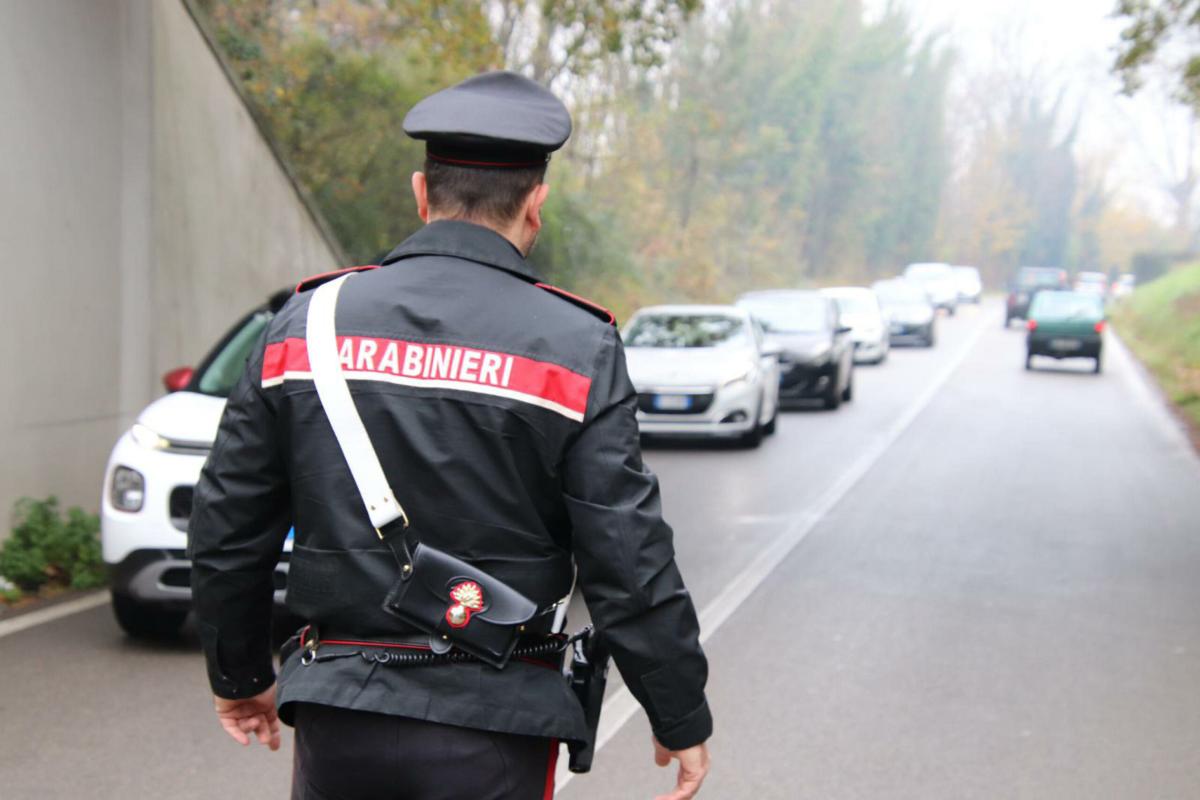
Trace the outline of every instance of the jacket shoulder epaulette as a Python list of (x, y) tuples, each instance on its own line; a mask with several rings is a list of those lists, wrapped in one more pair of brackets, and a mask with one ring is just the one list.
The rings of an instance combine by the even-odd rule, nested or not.
[(379, 268), (376, 264), (350, 267), (319, 274), (304, 279), (297, 284), (295, 291), (297, 294), (306, 291), (310, 290), (338, 277), (350, 273), (371, 270)]
[(539, 282), (535, 285), (539, 288), (554, 294), (585, 310), (610, 325), (616, 326), (616, 319), (614, 314), (608, 309), (602, 306), (563, 289), (549, 284)]

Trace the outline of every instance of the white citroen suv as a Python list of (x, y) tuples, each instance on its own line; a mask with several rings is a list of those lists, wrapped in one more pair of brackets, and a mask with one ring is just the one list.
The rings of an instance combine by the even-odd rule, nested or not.
[[(168, 393), (145, 407), (132, 427), (116, 442), (106, 467), (101, 507), (101, 531), (103, 558), (109, 570), (113, 610), (120, 627), (135, 638), (167, 636), (181, 628), (191, 605), (190, 564), (184, 552), (195, 483), (214, 441), (227, 396), (242, 373), (250, 351), (273, 316), (291, 294), (282, 290), (238, 321), (195, 369), (186, 366), (169, 372), (162, 378)], [(283, 602), (291, 539), (290, 535), (275, 576), (276, 604)]]

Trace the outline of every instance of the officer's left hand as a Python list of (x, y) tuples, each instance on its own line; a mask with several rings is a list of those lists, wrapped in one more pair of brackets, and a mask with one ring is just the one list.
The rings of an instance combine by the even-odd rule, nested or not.
[(251, 743), (251, 734), (255, 734), (260, 742), (269, 746), (272, 751), (279, 750), (281, 743), (280, 725), (275, 704), (275, 684), (268, 689), (254, 697), (238, 700), (232, 700), (214, 696), (215, 706), (220, 723), (226, 732), (236, 741), (245, 746)]

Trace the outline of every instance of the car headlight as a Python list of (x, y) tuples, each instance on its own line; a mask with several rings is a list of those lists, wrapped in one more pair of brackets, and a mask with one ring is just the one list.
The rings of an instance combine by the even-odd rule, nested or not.
[(739, 371), (735, 372), (722, 383), (722, 388), (728, 388), (737, 384), (750, 380), (754, 374), (754, 365), (747, 365)]
[(139, 445), (148, 449), (155, 450), (160, 450), (167, 449), (170, 445), (169, 441), (148, 427), (140, 423), (135, 423), (132, 427), (130, 431), (131, 438)]
[(123, 466), (118, 466), (113, 470), (110, 489), (110, 500), (114, 508), (128, 512), (136, 512), (141, 510), (144, 502), (144, 476), (136, 470)]
[(823, 364), (828, 360), (832, 351), (831, 345), (827, 343), (810, 351), (810, 360), (815, 364)]

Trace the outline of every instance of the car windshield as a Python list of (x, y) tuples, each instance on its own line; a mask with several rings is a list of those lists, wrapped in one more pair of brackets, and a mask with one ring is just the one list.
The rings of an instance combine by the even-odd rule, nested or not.
[(1031, 317), (1043, 318), (1101, 318), (1103, 314), (1103, 307), (1100, 299), (1094, 295), (1074, 292), (1054, 292), (1042, 292), (1037, 295), (1030, 313)]
[(928, 299), (923, 289), (910, 283), (899, 281), (876, 284), (874, 290), (883, 305), (893, 307), (923, 305), (928, 305)]
[(210, 356), (196, 384), (197, 390), (202, 393), (220, 397), (228, 397), (238, 379), (244, 370), (254, 345), (273, 317), (273, 313), (266, 309), (252, 314), (233, 335)]
[(630, 347), (683, 348), (727, 347), (748, 343), (748, 336), (744, 319), (718, 314), (649, 314), (636, 317), (625, 337), (625, 346)]
[(844, 294), (836, 293), (831, 295), (837, 303), (840, 313), (858, 316), (864, 316), (874, 314), (878, 311), (874, 298), (868, 294), (854, 292)]
[(811, 333), (826, 331), (829, 325), (826, 301), (820, 296), (815, 294), (799, 294), (786, 296), (747, 297), (739, 301), (739, 305), (748, 310), (761, 322), (766, 331), (773, 333)]
[(1059, 286), (1061, 282), (1060, 272), (1055, 269), (1049, 269), (1027, 268), (1020, 271), (1018, 275), (1018, 285), (1024, 288), (1034, 288), (1052, 286)]

